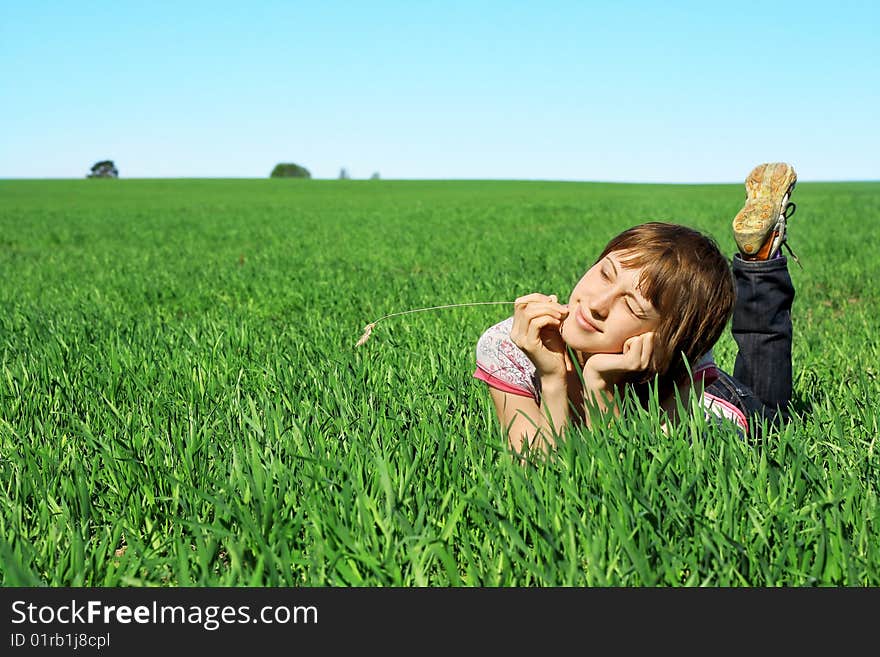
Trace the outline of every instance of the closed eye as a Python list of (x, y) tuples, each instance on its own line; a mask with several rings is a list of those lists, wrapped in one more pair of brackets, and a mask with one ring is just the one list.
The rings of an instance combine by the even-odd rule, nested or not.
[(633, 307), (629, 301), (627, 301), (626, 304), (629, 311), (632, 315), (638, 319), (642, 320), (646, 320), (648, 319), (647, 315), (640, 310)]
[[(635, 318), (642, 320), (647, 320), (648, 318), (647, 314), (642, 309), (640, 304), (635, 300), (631, 293), (628, 293), (625, 299), (625, 303), (628, 310)], [(607, 268), (604, 265), (600, 270), (601, 275), (605, 280), (610, 282), (612, 278)], [(614, 261), (607, 257), (606, 260), (614, 272), (615, 278), (618, 274), (617, 268), (615, 265)], [(635, 302), (635, 306), (634, 308), (633, 302)]]

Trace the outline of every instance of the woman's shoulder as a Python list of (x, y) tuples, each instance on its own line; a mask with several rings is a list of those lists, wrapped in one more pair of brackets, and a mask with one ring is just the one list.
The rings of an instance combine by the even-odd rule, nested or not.
[(479, 338), (476, 347), (476, 357), (477, 369), (475, 376), (496, 388), (516, 394), (535, 397), (539, 394), (535, 378), (535, 368), (532, 362), (520, 348), (516, 346), (510, 338), (510, 333), (513, 323), (512, 316), (486, 329)]
[(533, 367), (530, 360), (513, 342), (510, 337), (514, 317), (510, 317), (486, 329), (479, 338), (476, 347), (476, 357), (478, 363), (491, 368), (505, 366), (512, 362), (517, 363), (524, 362)]
[(509, 335), (513, 325), (513, 315), (491, 326), (485, 330), (481, 336), (480, 340), (486, 339), (503, 338), (509, 339)]

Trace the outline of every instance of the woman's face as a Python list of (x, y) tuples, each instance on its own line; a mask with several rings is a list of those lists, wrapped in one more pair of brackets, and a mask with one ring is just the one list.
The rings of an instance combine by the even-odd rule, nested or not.
[(561, 334), (565, 342), (575, 350), (587, 353), (621, 353), (625, 341), (630, 337), (654, 330), (659, 325), (659, 318), (653, 306), (641, 293), (637, 287), (644, 268), (624, 268), (621, 264), (618, 252), (612, 252), (589, 269), (571, 292), (568, 305), (569, 312), (561, 327)]

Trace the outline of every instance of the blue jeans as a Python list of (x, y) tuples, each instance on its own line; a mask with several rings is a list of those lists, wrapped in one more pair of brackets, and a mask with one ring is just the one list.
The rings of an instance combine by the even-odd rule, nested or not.
[(745, 261), (738, 254), (733, 257), (732, 264), (737, 296), (732, 318), (732, 334), (738, 347), (733, 376), (720, 371), (720, 377), (707, 387), (706, 391), (724, 399), (738, 407), (749, 419), (754, 433), (758, 433), (763, 422), (770, 424), (783, 423), (789, 421), (792, 392), (792, 334), (791, 309), (795, 293), (784, 256), (764, 261)]

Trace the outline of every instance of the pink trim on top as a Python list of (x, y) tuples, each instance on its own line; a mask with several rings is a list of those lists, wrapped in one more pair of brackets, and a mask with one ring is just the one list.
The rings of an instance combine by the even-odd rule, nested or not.
[(723, 399), (709, 393), (704, 392), (703, 397), (710, 402), (706, 406), (711, 409), (711, 406), (716, 405), (720, 406), (724, 415), (730, 419), (734, 420), (743, 428), (747, 430), (748, 426), (747, 418), (740, 409)]
[[(473, 375), (476, 378), (501, 391), (528, 397), (533, 397), (534, 395), (526, 389), (514, 386), (494, 376), (478, 365)], [(698, 369), (694, 374), (694, 381), (703, 383), (708, 386), (720, 376), (717, 369), (713, 364), (708, 364)], [(721, 402), (727, 403), (719, 398), (706, 394), (710, 397)], [(738, 409), (731, 407), (734, 412), (738, 412)]]
[(531, 398), (535, 398), (532, 392), (512, 385), (492, 375), (478, 365), (474, 373), (474, 377), (483, 381), (492, 387), (508, 393)]

